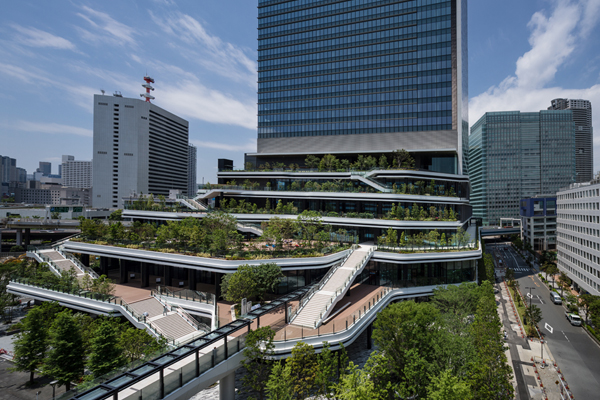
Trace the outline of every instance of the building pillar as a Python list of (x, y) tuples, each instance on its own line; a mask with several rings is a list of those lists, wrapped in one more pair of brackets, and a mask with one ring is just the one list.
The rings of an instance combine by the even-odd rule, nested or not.
[(25, 247), (26, 247), (30, 245), (30, 234), (31, 230), (30, 228), (26, 228), (24, 231), (24, 243)]
[(17, 228), (19, 229), (16, 229), (16, 245), (22, 246), (22, 237), (23, 231), (21, 228)]
[(164, 268), (164, 283), (162, 283), (166, 286), (172, 286), (171, 281), (172, 283), (173, 267), (171, 266), (165, 265)]
[(104, 275), (108, 276), (108, 263), (109, 259), (107, 257), (103, 256), (101, 256), (100, 259), (100, 275)]
[(0, 252), (2, 252), (2, 229), (0, 229)]
[(219, 400), (235, 400), (235, 371), (233, 371), (229, 374), (222, 378), (219, 382)]
[(371, 340), (372, 334), (372, 323), (368, 325), (367, 330), (367, 349), (372, 349), (372, 338)]
[(128, 282), (127, 260), (121, 259), (118, 260), (119, 263), (120, 275), (120, 283), (123, 284), (129, 283)]
[(196, 271), (197, 270), (189, 268), (191, 269), (188, 269), (188, 288), (191, 290), (195, 290), (196, 288)]
[(83, 254), (82, 252), (81, 257), (81, 263), (87, 267), (91, 266), (90, 265), (90, 258), (89, 254)]
[(142, 288), (149, 287), (149, 274), (148, 267), (149, 269), (148, 263), (140, 262), (141, 272), (142, 277), (141, 278), (141, 286)]

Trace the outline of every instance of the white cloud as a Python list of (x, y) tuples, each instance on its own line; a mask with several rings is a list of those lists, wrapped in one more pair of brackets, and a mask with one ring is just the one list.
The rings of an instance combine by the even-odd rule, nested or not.
[(17, 32), (21, 34), (16, 37), (16, 41), (22, 44), (33, 47), (45, 47), (70, 50), (75, 50), (76, 46), (68, 40), (44, 31), (34, 28), (27, 28), (16, 24), (12, 24), (11, 27)]
[(246, 55), (248, 50), (224, 41), (218, 37), (210, 34), (199, 21), (188, 15), (178, 12), (160, 18), (150, 11), (151, 18), (165, 33), (175, 36), (190, 47), (181, 48), (181, 54), (209, 70), (230, 79), (255, 87), (257, 79), (256, 73), (257, 69), (256, 62)]
[(54, 123), (39, 123), (21, 120), (15, 123), (10, 127), (20, 131), (36, 133), (59, 134), (65, 134), (82, 136), (87, 137), (93, 137), (93, 131), (89, 129), (73, 126)]
[[(574, 53), (580, 43), (585, 40), (596, 25), (600, 14), (600, 4), (598, 0), (563, 1), (557, 0), (552, 3), (554, 8), (549, 15), (541, 11), (534, 14), (528, 25), (531, 30), (530, 43), (532, 48), (517, 60), (515, 75), (509, 76), (496, 86), (490, 87), (487, 91), (472, 98), (469, 105), (469, 114), (473, 125), (485, 112), (496, 111), (517, 111), (529, 112), (547, 109), (552, 99), (559, 98), (586, 99), (592, 101), (594, 113), (593, 118), (597, 125), (600, 120), (600, 84), (582, 89), (568, 89), (557, 86), (551, 86), (558, 71)], [(599, 165), (600, 155), (600, 139), (594, 139), (595, 166)]]
[(134, 37), (135, 29), (115, 20), (107, 14), (93, 9), (86, 6), (82, 6), (83, 13), (77, 13), (77, 15), (89, 23), (95, 32), (91, 32), (81, 27), (77, 27), (82, 39), (92, 43), (102, 43), (107, 41), (121, 45), (135, 45), (136, 41)]
[(177, 114), (185, 118), (202, 120), (213, 123), (236, 125), (251, 129), (256, 129), (257, 123), (257, 107), (254, 99), (243, 101), (221, 92), (209, 89), (196, 81), (188, 80), (181, 80), (178, 84), (174, 85), (165, 84), (160, 87), (160, 94), (157, 90), (155, 103), (169, 110), (176, 110)]
[(213, 142), (205, 141), (193, 140), (190, 142), (199, 148), (209, 148), (213, 149), (229, 151), (234, 152), (251, 152), (256, 151), (257, 144), (255, 139), (251, 139), (245, 144), (239, 145), (224, 143)]

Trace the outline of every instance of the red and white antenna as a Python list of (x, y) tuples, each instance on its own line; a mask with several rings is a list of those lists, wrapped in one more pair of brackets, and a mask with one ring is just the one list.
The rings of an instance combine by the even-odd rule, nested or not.
[(143, 79), (146, 83), (141, 85), (146, 89), (146, 93), (140, 94), (140, 97), (144, 97), (146, 102), (150, 102), (150, 100), (154, 100), (155, 98), (154, 96), (150, 95), (150, 91), (154, 91), (154, 87), (151, 86), (150, 83), (155, 83), (154, 79), (146, 75)]

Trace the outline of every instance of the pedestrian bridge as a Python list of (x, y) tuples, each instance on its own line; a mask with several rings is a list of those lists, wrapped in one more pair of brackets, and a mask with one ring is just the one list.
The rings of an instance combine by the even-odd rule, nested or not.
[(489, 228), (485, 227), (487, 228), (481, 228), (481, 237), (501, 236), (504, 235), (520, 234), (521, 232), (521, 228), (519, 227), (510, 227), (504, 228), (500, 227), (494, 228)]

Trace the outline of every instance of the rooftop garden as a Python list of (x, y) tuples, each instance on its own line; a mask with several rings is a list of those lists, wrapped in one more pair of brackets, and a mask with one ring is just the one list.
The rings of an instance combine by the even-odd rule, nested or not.
[(296, 220), (274, 218), (262, 225), (264, 233), (262, 237), (255, 239), (247, 239), (238, 230), (238, 224), (235, 217), (222, 211), (210, 212), (204, 219), (186, 218), (180, 221), (169, 221), (165, 224), (158, 226), (137, 221), (127, 228), (119, 220), (106, 225), (99, 221), (82, 219), (80, 225), (82, 236), (72, 240), (101, 245), (110, 245), (134, 249), (140, 249), (205, 257), (222, 258), (232, 260), (248, 260), (297, 257), (316, 257), (347, 249), (356, 240), (353, 236), (333, 231), (330, 225), (323, 224), (319, 215), (312, 212), (303, 212)]
[(426, 232), (421, 232), (411, 235), (406, 233), (406, 231), (400, 231), (389, 228), (384, 235), (379, 236), (377, 239), (378, 251), (383, 251), (399, 253), (434, 252), (451, 252), (462, 251), (467, 247), (469, 250), (477, 246), (477, 242), (471, 242), (471, 235), (461, 228), (458, 228), (454, 234), (448, 235), (444, 232), (440, 233), (437, 229)]
[[(229, 199), (221, 199), (219, 209), (224, 212), (246, 214), (285, 214), (290, 215), (303, 214), (308, 212), (321, 217), (336, 217), (372, 219), (376, 217), (373, 213), (368, 212), (364, 213), (351, 212), (345, 213), (330, 211), (306, 211), (299, 212), (298, 208), (291, 202), (284, 204), (282, 200), (278, 200), (276, 204), (272, 207), (270, 199), (266, 200), (265, 207), (260, 207), (255, 203), (250, 202), (243, 199), (239, 200), (233, 198)], [(460, 220), (457, 214), (452, 207), (439, 207), (431, 206), (428, 208), (420, 206), (415, 203), (411, 206), (393, 203), (391, 209), (381, 218), (388, 220), (417, 221), (435, 221), (454, 222)]]
[[(203, 186), (208, 190), (216, 189), (267, 191), (317, 192), (371, 193), (382, 193), (382, 191), (357, 180), (310, 180), (300, 179), (289, 182), (283, 182), (275, 180), (264, 183), (265, 184), (247, 179), (240, 184), (234, 180), (225, 182), (227, 184), (207, 184)], [(387, 184), (374, 180), (375, 183), (381, 186), (389, 187), (386, 192), (395, 194), (458, 197), (457, 193), (453, 186), (431, 180), (428, 184), (423, 181), (416, 181), (413, 183), (399, 183)]]
[(383, 154), (378, 158), (371, 155), (360, 155), (353, 161), (346, 159), (339, 159), (334, 155), (328, 154), (321, 157), (313, 155), (308, 155), (302, 167), (298, 164), (292, 163), (288, 165), (283, 162), (266, 163), (256, 166), (251, 163), (246, 163), (244, 172), (253, 172), (285, 171), (294, 172), (308, 171), (330, 172), (365, 171), (374, 169), (407, 170), (415, 170), (415, 161), (408, 151), (403, 149), (399, 150), (395, 150), (390, 156)]

